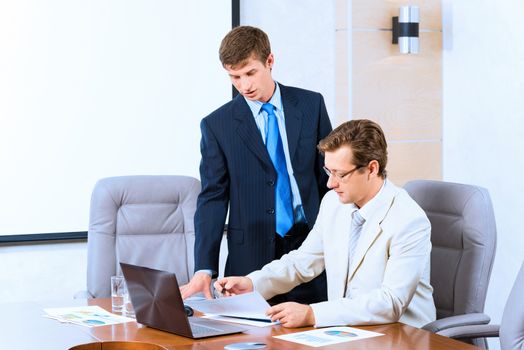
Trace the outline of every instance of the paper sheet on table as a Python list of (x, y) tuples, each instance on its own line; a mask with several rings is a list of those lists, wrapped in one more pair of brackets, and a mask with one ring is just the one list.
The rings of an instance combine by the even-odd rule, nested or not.
[(53, 308), (44, 308), (45, 316), (63, 322), (67, 322), (89, 327), (103, 326), (136, 321), (135, 319), (110, 313), (104, 309), (98, 306), (83, 306), (79, 307)]
[(382, 336), (383, 334), (351, 327), (327, 327), (329, 328), (324, 328), (301, 332), (286, 334), (273, 337), (276, 338), (301, 344), (314, 347), (324, 346), (363, 339), (379, 336)]
[(185, 300), (185, 304), (189, 305), (192, 308), (207, 314), (226, 316), (241, 317), (267, 320), (271, 319), (264, 314), (270, 306), (264, 298), (258, 292), (249, 293), (215, 299), (197, 300)]

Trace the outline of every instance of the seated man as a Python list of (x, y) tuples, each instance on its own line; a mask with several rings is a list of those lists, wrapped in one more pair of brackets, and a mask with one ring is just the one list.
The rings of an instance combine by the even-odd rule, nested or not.
[(363, 325), (400, 322), (419, 327), (436, 319), (436, 312), (432, 296), (432, 288), (429, 282), (430, 270), (430, 223), (422, 209), (409, 196), (406, 191), (386, 179), (387, 145), (384, 134), (379, 125), (369, 120), (352, 120), (341, 125), (320, 142), (318, 148), (325, 156), (325, 170), (329, 177), (328, 186), (331, 190), (323, 199), (315, 226), (299, 248), (266, 265), (260, 270), (251, 273), (245, 277), (226, 277), (215, 282), (215, 288), (227, 296), (256, 290), (267, 299), (290, 290), (297, 285), (310, 281), (325, 270), (327, 275), (328, 301), (307, 305), (291, 302), (278, 304), (267, 310), (273, 321), (279, 320), (284, 327), (351, 325)]

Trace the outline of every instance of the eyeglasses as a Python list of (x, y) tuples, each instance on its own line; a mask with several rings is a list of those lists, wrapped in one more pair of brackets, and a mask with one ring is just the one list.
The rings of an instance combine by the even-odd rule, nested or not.
[(349, 174), (350, 175), (357, 170), (364, 167), (365, 166), (357, 166), (353, 169), (347, 172), (341, 174), (336, 172), (333, 172), (324, 166), (323, 167), (323, 168), (325, 172), (329, 177), (331, 176), (335, 177), (337, 181), (343, 182), (349, 178)]

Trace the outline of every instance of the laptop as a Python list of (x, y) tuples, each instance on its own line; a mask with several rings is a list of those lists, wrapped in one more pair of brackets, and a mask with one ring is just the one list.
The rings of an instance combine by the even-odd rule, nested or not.
[(186, 337), (197, 339), (201, 338), (242, 332), (247, 329), (213, 320), (187, 316), (175, 274), (168, 272), (130, 264), (120, 263), (134, 310), (138, 322), (147, 326), (169, 332)]

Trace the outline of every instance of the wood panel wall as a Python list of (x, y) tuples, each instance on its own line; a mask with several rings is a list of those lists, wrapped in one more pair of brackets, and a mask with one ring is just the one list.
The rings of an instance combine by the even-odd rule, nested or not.
[[(382, 126), (388, 141), (389, 159), (387, 168), (389, 177), (399, 186), (412, 179), (442, 179), (442, 50), (441, 7), (440, 0), (414, 0), (407, 2), (380, 0), (336, 0), (337, 73), (336, 90), (336, 125), (350, 119), (366, 118), (376, 121)], [(399, 54), (398, 45), (392, 45), (391, 17), (398, 16), (398, 10), (401, 5), (418, 5), (420, 9), (420, 54)], [(351, 46), (348, 45), (348, 35), (351, 35)], [(348, 22), (348, 12), (351, 18)]]

